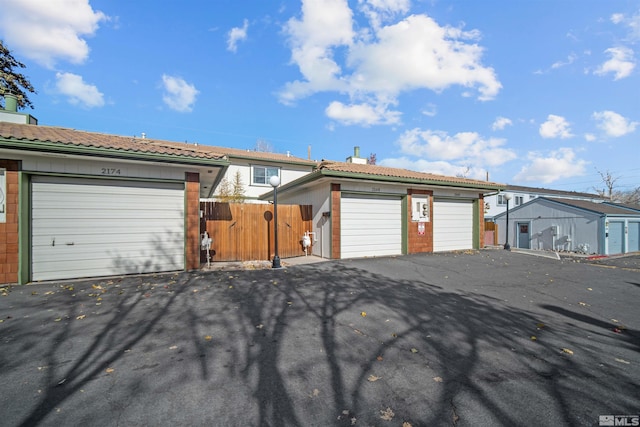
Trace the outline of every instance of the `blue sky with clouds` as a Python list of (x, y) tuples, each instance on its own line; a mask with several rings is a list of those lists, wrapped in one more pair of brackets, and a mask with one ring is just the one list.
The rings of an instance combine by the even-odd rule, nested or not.
[(214, 1), (0, 0), (0, 38), (27, 67), (26, 73), (39, 93), (32, 98), (40, 124), (124, 135), (145, 135), (152, 138), (252, 149), (260, 139), (268, 142), (275, 150), (306, 158), (309, 145), (314, 159), (344, 160), (359, 145), (362, 155), (376, 154), (378, 164), (449, 175), (460, 175), (506, 183), (581, 191), (603, 188), (598, 171), (609, 171), (618, 178), (617, 189), (626, 190), (640, 186), (640, 6), (636, 0), (490, 1), (386, 0), (218, 0)]

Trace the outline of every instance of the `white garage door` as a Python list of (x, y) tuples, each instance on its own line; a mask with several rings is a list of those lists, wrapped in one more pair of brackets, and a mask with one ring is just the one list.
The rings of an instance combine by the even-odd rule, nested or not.
[(184, 184), (105, 180), (34, 176), (32, 180), (32, 254), (32, 280), (52, 280), (85, 277), (179, 270), (184, 269)]
[(433, 224), (434, 234), (433, 238), (434, 252), (441, 251), (461, 250), (473, 248), (473, 205), (472, 201), (462, 200), (438, 200), (434, 200), (433, 217)]
[(400, 197), (389, 198), (354, 195), (343, 195), (341, 199), (341, 258), (347, 258), (371, 256), (397, 255), (402, 253), (402, 206)]

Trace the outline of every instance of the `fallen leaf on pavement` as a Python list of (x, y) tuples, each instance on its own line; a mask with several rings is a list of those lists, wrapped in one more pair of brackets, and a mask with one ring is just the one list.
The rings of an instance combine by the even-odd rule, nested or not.
[(262, 324), (260, 324), (255, 327), (258, 329), (263, 329), (264, 325)]
[(537, 337), (536, 336), (532, 336), (529, 338), (533, 341), (536, 341), (537, 339)]
[(80, 315), (75, 318), (78, 320), (82, 320), (87, 316), (83, 314), (84, 315)]
[(418, 353), (418, 350), (415, 348), (411, 348), (410, 352), (411, 351), (413, 353)]
[(588, 304), (584, 302), (579, 302), (579, 305), (584, 306), (588, 306)]
[(377, 376), (376, 376), (372, 374), (373, 375), (371, 375), (367, 378), (369, 382), (374, 382), (382, 378)]
[(439, 382), (439, 383), (443, 382), (443, 379), (441, 377), (437, 376), (438, 377), (434, 377), (433, 379), (435, 382)]
[(615, 357), (615, 361), (626, 364), (630, 364), (631, 363), (627, 361), (622, 359), (616, 358)]
[(208, 335), (203, 338), (207, 341), (211, 341), (212, 340), (212, 336)]
[(114, 368), (107, 368), (105, 372), (108, 373), (112, 373), (114, 372)]
[(170, 347), (168, 348), (172, 350), (179, 348), (175, 345), (174, 345)]
[(404, 423), (403, 421), (402, 427), (412, 427), (412, 423), (411, 425), (410, 423), (405, 421)]
[(537, 323), (536, 326), (538, 329), (541, 329), (545, 327), (545, 324), (543, 323)]
[(383, 361), (383, 357), (380, 355), (376, 357), (377, 361)]
[(567, 354), (572, 355), (575, 353), (571, 350), (566, 348), (562, 348), (562, 352), (566, 353)]
[(388, 407), (386, 410), (380, 410), (381, 415), (380, 418), (387, 421), (391, 421), (395, 415), (395, 414), (392, 409)]
[(363, 311), (359, 314), (363, 317), (366, 317), (367, 313)]
[(587, 287), (587, 290), (592, 291), (593, 289), (589, 287), (588, 289)]

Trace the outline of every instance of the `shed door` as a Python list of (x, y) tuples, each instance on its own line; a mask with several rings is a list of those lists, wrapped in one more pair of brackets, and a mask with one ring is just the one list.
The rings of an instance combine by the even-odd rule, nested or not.
[(619, 254), (623, 252), (624, 222), (609, 222), (608, 251), (608, 255)]
[(356, 195), (343, 195), (341, 199), (340, 217), (341, 237), (341, 258), (376, 256), (397, 255), (402, 253), (402, 210), (401, 199), (397, 197), (376, 197)]
[(640, 251), (640, 222), (628, 222), (628, 251), (633, 252)]
[(85, 277), (179, 270), (184, 269), (184, 183), (161, 183), (34, 176), (32, 180), (31, 227), (32, 238), (31, 269), (31, 280), (52, 280)]
[(433, 223), (433, 240), (434, 252), (443, 251), (473, 249), (473, 205), (472, 201), (466, 200), (439, 200), (434, 200)]

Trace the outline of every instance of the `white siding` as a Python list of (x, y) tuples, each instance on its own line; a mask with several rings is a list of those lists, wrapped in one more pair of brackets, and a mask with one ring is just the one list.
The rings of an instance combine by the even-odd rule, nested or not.
[(184, 183), (158, 183), (34, 176), (32, 180), (32, 280), (53, 280), (70, 278), (180, 270), (184, 269)]
[(434, 252), (469, 249), (473, 248), (473, 202), (465, 200), (434, 200), (433, 221), (434, 234), (433, 238)]
[(401, 199), (397, 197), (378, 197), (342, 194), (340, 211), (341, 223), (341, 258), (348, 258), (370, 256), (398, 255), (402, 253), (402, 208)]
[(323, 183), (309, 188), (305, 188), (300, 191), (294, 192), (286, 192), (282, 194), (278, 193), (278, 203), (289, 204), (308, 205), (312, 205), (313, 225), (313, 229), (308, 231), (315, 232), (315, 237), (312, 237), (312, 245), (311, 254), (325, 258), (330, 258), (331, 254), (331, 220), (330, 216), (323, 216), (323, 212), (330, 212), (331, 208), (330, 197), (330, 184)]

